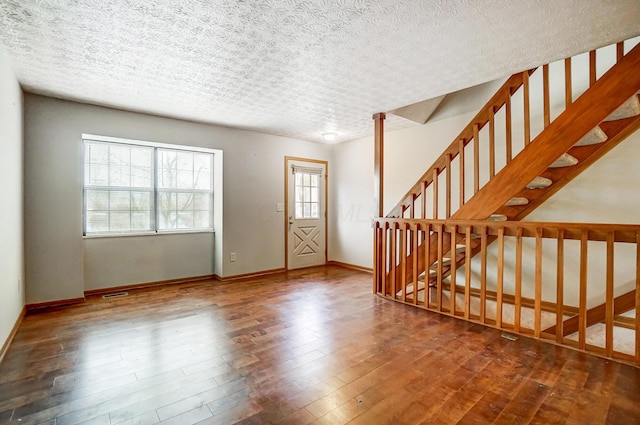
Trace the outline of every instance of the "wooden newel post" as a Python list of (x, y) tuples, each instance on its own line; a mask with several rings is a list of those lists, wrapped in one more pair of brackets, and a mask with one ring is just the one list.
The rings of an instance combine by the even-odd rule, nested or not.
[[(383, 199), (384, 137), (384, 120), (386, 117), (385, 113), (378, 113), (373, 115), (375, 129), (374, 136), (374, 212), (373, 210), (374, 217), (383, 217)], [(383, 282), (384, 270), (382, 260), (382, 252), (386, 247), (381, 246), (382, 233), (387, 231), (384, 229), (380, 229), (374, 225), (373, 281), (373, 293), (381, 292), (383, 288)]]
[(375, 129), (374, 136), (374, 217), (383, 217), (383, 196), (384, 156), (384, 121), (386, 117), (385, 113), (378, 113), (373, 115)]

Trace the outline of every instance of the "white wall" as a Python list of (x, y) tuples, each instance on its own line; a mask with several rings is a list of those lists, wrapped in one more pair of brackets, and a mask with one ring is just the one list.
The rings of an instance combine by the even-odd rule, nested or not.
[(2, 47), (0, 45), (0, 193), (2, 197), (2, 208), (0, 208), (0, 274), (0, 348), (5, 343), (24, 306), (24, 271), (23, 226), (23, 175), (22, 171), (23, 157), (23, 117), (22, 113), (23, 99), (19, 84)]
[[(224, 193), (222, 229), (216, 223), (215, 273), (224, 277), (284, 267), (284, 213), (276, 211), (276, 204), (284, 202), (284, 156), (292, 156), (328, 160), (331, 146), (287, 138), (88, 105), (29, 94), (25, 97), (25, 198), (27, 303), (34, 303), (81, 297), (85, 288), (92, 289), (152, 281), (203, 275), (203, 263), (193, 264), (194, 258), (210, 258), (211, 250), (201, 235), (151, 236), (144, 238), (82, 239), (82, 133), (221, 149), (224, 153)], [(151, 253), (168, 256), (177, 255), (176, 248), (192, 266), (188, 270), (178, 261), (163, 263), (166, 270), (156, 271), (157, 257), (150, 261)], [(140, 239), (155, 238), (148, 254), (137, 252)], [(230, 252), (237, 253), (237, 262), (229, 262)]]
[[(369, 137), (333, 146), (332, 164), (333, 174), (330, 186), (331, 201), (334, 213), (330, 221), (330, 260), (372, 268), (373, 234), (371, 225), (373, 216), (373, 137)], [(384, 210), (389, 211), (414, 184), (454, 139), (475, 114), (474, 112), (448, 118), (421, 126), (416, 126), (401, 130), (385, 133), (384, 150)]]

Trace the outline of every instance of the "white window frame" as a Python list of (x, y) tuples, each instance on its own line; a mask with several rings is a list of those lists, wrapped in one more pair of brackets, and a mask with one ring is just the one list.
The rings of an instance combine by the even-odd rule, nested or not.
[[(158, 235), (165, 234), (198, 233), (214, 233), (214, 210), (215, 206), (214, 197), (214, 173), (215, 155), (220, 151), (213, 149), (189, 146), (119, 138), (89, 134), (82, 134), (83, 156), (82, 154), (83, 166), (82, 186), (83, 208), (83, 238), (97, 238), (112, 237)], [(86, 145), (85, 141), (90, 141), (133, 146), (141, 146), (154, 148), (153, 158), (154, 172), (153, 186), (152, 190), (154, 199), (153, 206), (153, 223), (154, 230), (148, 231), (113, 232), (99, 232), (87, 234), (86, 223), (87, 216), (85, 170), (85, 157), (84, 150)], [(157, 172), (158, 168), (158, 149), (203, 153), (211, 154), (211, 190), (205, 192), (210, 193), (211, 199), (210, 219), (211, 227), (207, 228), (187, 229), (159, 229), (159, 221), (158, 194), (162, 191), (167, 191), (167, 189), (159, 189)], [(203, 193), (203, 190), (177, 189), (168, 189), (168, 191), (184, 192), (194, 192)]]

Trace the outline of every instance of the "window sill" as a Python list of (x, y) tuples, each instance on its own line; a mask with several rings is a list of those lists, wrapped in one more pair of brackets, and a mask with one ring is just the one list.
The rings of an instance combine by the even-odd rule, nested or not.
[(168, 235), (191, 234), (196, 234), (209, 233), (213, 234), (216, 232), (213, 230), (175, 230), (173, 231), (150, 232), (138, 233), (120, 233), (98, 234), (83, 235), (83, 239), (96, 239), (109, 238), (132, 237), (140, 237), (157, 236)]

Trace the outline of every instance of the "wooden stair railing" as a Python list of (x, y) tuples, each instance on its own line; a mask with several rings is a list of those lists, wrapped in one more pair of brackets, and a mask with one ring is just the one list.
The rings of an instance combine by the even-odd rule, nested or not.
[[(599, 79), (595, 79), (595, 60), (590, 61), (590, 88), (573, 102), (571, 91), (571, 58), (565, 60), (566, 80), (566, 109), (554, 121), (550, 121), (549, 90), (549, 65), (543, 66), (544, 130), (531, 141), (529, 97), (529, 77), (535, 70), (526, 71), (512, 76), (490, 100), (458, 137), (396, 206), (390, 212), (387, 217), (415, 217), (417, 208), (421, 210), (422, 219), (427, 217), (427, 189), (431, 188), (431, 196), (433, 203), (433, 219), (438, 217), (440, 193), (438, 189), (441, 174), (445, 173), (446, 191), (446, 217), (457, 219), (486, 219), (496, 213), (509, 220), (520, 220), (604, 154), (610, 150), (640, 126), (640, 116), (608, 122), (602, 122), (640, 90), (640, 49), (638, 45), (623, 56), (623, 43), (617, 43), (617, 63)], [(431, 236), (429, 245), (420, 241), (416, 249), (410, 245), (393, 254), (395, 262), (402, 255), (406, 255), (410, 264), (415, 251), (418, 258), (418, 269), (403, 270), (398, 268), (388, 275), (377, 277), (386, 279), (387, 289), (415, 281), (415, 277), (436, 260), (436, 249), (439, 243), (446, 247), (456, 245), (446, 238), (439, 242)], [(511, 143), (512, 121), (510, 117), (511, 98), (522, 87), (524, 92), (524, 149), (512, 159), (514, 148)], [(500, 108), (505, 108), (506, 137), (506, 165), (500, 170), (496, 171), (495, 150), (495, 114)], [(480, 165), (478, 149), (480, 129), (489, 124), (489, 180), (481, 188), (479, 183)], [(473, 154), (474, 195), (465, 201), (465, 147), (473, 141)], [(453, 212), (451, 194), (451, 179), (452, 161), (457, 157), (460, 173), (458, 210)], [(568, 167), (550, 168), (548, 167), (567, 152), (577, 160), (577, 164)], [(595, 128), (604, 134), (605, 141), (577, 147)], [(540, 177), (554, 183), (544, 189), (528, 189), (527, 184)], [(471, 241), (473, 255), (479, 250), (480, 240)], [(454, 243), (465, 243), (465, 237), (458, 236)], [(459, 266), (466, 262), (463, 258), (457, 262)], [(510, 200), (516, 200), (515, 205), (508, 205)], [(595, 59), (595, 51), (589, 55)]]
[[(437, 240), (437, 258), (442, 259), (445, 238), (453, 241), (461, 237), (466, 240), (465, 255), (470, 259), (472, 236), (478, 235), (480, 260), (473, 270), (469, 261), (445, 282), (442, 273), (444, 266), (439, 262), (435, 286), (429, 286), (428, 281), (402, 281), (400, 286), (390, 289), (379, 287), (378, 294), (410, 305), (516, 333), (529, 335), (588, 352), (640, 365), (640, 225), (524, 222), (517, 221), (493, 222), (474, 220), (439, 220), (379, 218), (374, 220), (375, 255), (383, 266), (382, 274), (394, 274), (393, 262), (387, 255), (399, 250), (406, 241), (415, 248), (419, 242), (433, 234)], [(588, 254), (595, 244), (605, 244), (606, 274), (602, 277), (590, 270), (589, 263), (594, 258)], [(406, 256), (399, 259), (401, 270), (417, 269), (417, 257), (410, 262)], [(515, 244), (515, 257), (509, 253), (513, 270), (507, 268), (505, 259), (506, 243)], [(622, 295), (614, 296), (622, 278), (625, 285), (632, 282), (634, 288)], [(635, 317), (626, 317), (624, 322), (615, 316), (631, 310)], [(600, 341), (593, 325), (603, 323), (603, 331)], [(543, 240), (554, 241), (555, 248), (543, 250)], [(525, 261), (530, 256), (534, 271), (525, 270)], [(490, 254), (488, 241), (492, 237), (498, 242)], [(589, 308), (588, 299), (602, 301), (595, 307)], [(543, 272), (543, 262), (550, 262), (554, 267)], [(455, 270), (457, 258), (452, 256), (451, 269)], [(630, 332), (626, 337), (618, 329), (622, 327)], [(568, 281), (565, 276), (577, 276), (575, 281)], [(598, 284), (586, 284), (598, 278)], [(619, 273), (614, 273), (617, 267), (623, 268)], [(633, 250), (618, 248), (632, 246)], [(564, 261), (570, 258), (578, 262)]]

